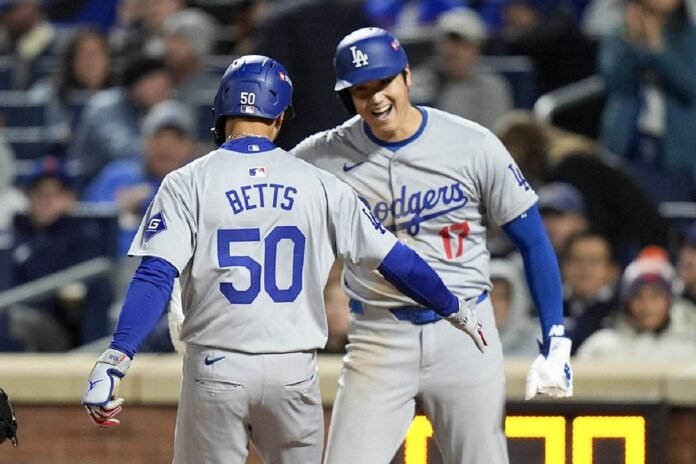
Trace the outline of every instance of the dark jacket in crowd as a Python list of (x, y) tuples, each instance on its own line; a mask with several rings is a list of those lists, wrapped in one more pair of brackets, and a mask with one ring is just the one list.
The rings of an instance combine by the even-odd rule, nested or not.
[[(13, 249), (12, 276), (14, 285), (20, 285), (49, 275), (98, 256), (103, 256), (106, 249), (103, 230), (94, 223), (77, 217), (62, 217), (46, 228), (36, 228), (27, 216), (16, 216), (14, 230), (15, 243)], [(54, 294), (26, 303), (34, 307), (51, 312), (65, 327), (72, 335), (75, 346), (103, 337), (109, 332), (108, 311), (114, 297), (110, 280), (105, 277), (98, 277), (86, 282), (87, 290), (86, 296), (77, 308), (69, 308)]]

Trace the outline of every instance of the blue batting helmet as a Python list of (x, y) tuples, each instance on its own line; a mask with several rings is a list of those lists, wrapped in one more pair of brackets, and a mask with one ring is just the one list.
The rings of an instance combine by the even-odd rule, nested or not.
[(214, 133), (215, 141), (219, 146), (225, 141), (224, 127), (225, 117), (233, 116), (256, 117), (274, 120), (285, 112), (288, 119), (292, 119), (295, 115), (292, 106), (292, 83), (285, 68), (278, 62), (268, 57), (259, 55), (247, 55), (237, 59), (231, 64), (222, 77), (214, 102), (213, 110), (214, 118)]
[(354, 85), (377, 79), (382, 79), (395, 76), (402, 72), (407, 67), (408, 63), (406, 54), (398, 39), (388, 32), (379, 28), (371, 27), (357, 30), (346, 36), (337, 46), (334, 61), (336, 76), (335, 91), (339, 92)]

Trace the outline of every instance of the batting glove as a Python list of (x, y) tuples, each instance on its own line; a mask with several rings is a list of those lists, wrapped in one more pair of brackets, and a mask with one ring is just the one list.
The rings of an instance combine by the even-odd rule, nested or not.
[(573, 395), (573, 376), (569, 361), (572, 341), (565, 337), (555, 336), (549, 338), (548, 343), (532, 364), (527, 376), (526, 385), (525, 399), (529, 400), (539, 394), (557, 398), (569, 397)]
[(475, 310), (476, 306), (476, 299), (472, 299), (468, 301), (459, 298), (459, 311), (450, 315), (445, 319), (456, 328), (468, 334), (472, 339), (481, 353), (483, 353), (487, 343), (483, 334), (481, 322), (477, 318)]
[(121, 412), (124, 399), (117, 397), (120, 380), (126, 375), (131, 361), (127, 355), (117, 350), (109, 349), (100, 356), (91, 372), (88, 382), (87, 389), (82, 400), (82, 404), (86, 409), (91, 420), (99, 427), (107, 428), (119, 425), (120, 421), (114, 417)]

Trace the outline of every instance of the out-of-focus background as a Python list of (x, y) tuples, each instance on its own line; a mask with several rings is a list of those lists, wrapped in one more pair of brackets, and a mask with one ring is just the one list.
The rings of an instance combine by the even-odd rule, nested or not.
[[(105, 433), (92, 429), (77, 404), (94, 358), (107, 346), (129, 279), (138, 262), (125, 256), (132, 237), (163, 177), (213, 148), (211, 106), (220, 76), (237, 55), (252, 53), (268, 55), (283, 63), (293, 78), (296, 119), (286, 124), (278, 141), (287, 150), (312, 133), (335, 126), (347, 118), (333, 91), (333, 53), (340, 38), (358, 27), (376, 25), (392, 31), (406, 48), (415, 79), (411, 94), (414, 103), (440, 108), (477, 122), (497, 133), (539, 195), (542, 214), (565, 278), (565, 324), (572, 337), (577, 374), (576, 399), (568, 406), (519, 402), (524, 371), (536, 352), (538, 326), (517, 252), (498, 229), (491, 228), (493, 303), (507, 358), (509, 414), (559, 416), (566, 424), (563, 456), (573, 460), (577, 419), (589, 415), (644, 417), (647, 463), (696, 463), (696, 103), (696, 0), (0, 0), (0, 384), (15, 401), (20, 422), (20, 448), (0, 447), (0, 463), (170, 462), (179, 371), (164, 318), (143, 345), (129, 377), (124, 384), (132, 404), (121, 430)], [(322, 357), (322, 387), (328, 411), (346, 338), (348, 301), (340, 286), (340, 262), (335, 268), (325, 292), (331, 338)], [(615, 436), (596, 430), (595, 462), (618, 462), (631, 440), (619, 425)], [(513, 420), (507, 429), (514, 462), (545, 462), (543, 439), (519, 439)]]

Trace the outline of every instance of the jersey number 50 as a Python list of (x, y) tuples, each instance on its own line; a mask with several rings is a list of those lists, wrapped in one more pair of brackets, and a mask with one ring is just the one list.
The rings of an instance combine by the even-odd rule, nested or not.
[[(239, 229), (220, 229), (217, 233), (217, 241), (218, 261), (220, 268), (231, 267), (243, 267), (249, 271), (250, 279), (249, 289), (244, 290), (236, 290), (231, 282), (222, 282), (219, 286), (220, 290), (231, 304), (251, 304), (261, 291), (261, 279), (263, 273), (263, 283), (266, 292), (274, 302), (293, 302), (302, 290), (302, 277), (305, 248), (305, 236), (296, 226), (276, 226), (264, 239), (265, 256), (264, 266), (249, 256), (235, 256), (231, 254), (231, 242), (260, 242), (260, 232), (259, 228)], [(292, 265), (292, 280), (288, 289), (280, 289), (277, 284), (276, 279), (277, 250), (279, 242), (284, 239), (290, 240), (293, 244)]]

